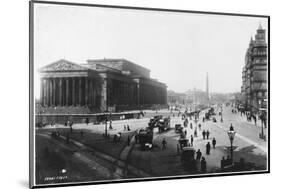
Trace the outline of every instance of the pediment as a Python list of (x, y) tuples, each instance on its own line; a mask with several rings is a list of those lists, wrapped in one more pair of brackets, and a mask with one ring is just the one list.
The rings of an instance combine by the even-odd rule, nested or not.
[(57, 61), (46, 66), (41, 68), (39, 71), (41, 72), (62, 71), (75, 71), (78, 70), (76, 71), (86, 70), (84, 71), (88, 70), (87, 68), (71, 62), (67, 60), (62, 59), (58, 61)]

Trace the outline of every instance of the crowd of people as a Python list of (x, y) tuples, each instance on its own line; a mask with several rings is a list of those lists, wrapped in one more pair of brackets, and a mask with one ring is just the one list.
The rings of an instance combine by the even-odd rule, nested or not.
[[(205, 119), (204, 115), (202, 116), (205, 123), (199, 123), (199, 114), (197, 114), (196, 117), (194, 116), (191, 118), (187, 117), (183, 120), (184, 129), (183, 132), (187, 140), (187, 146), (190, 147), (194, 147), (194, 143), (198, 141), (202, 142), (202, 140), (207, 142), (205, 144), (205, 158), (202, 154), (202, 149), (198, 148), (196, 151), (195, 159), (196, 161), (200, 161), (200, 171), (202, 172), (206, 172), (207, 170), (207, 160), (206, 155), (207, 156), (211, 155), (211, 151), (216, 149), (217, 141), (215, 137), (211, 135), (211, 133), (207, 127), (203, 128), (205, 127), (203, 126), (208, 124), (206, 119)], [(202, 139), (196, 140), (193, 139), (198, 137), (198, 129), (201, 133), (200, 138), (202, 135)], [(190, 134), (190, 131), (194, 134), (189, 136), (191, 137), (186, 137), (189, 132)], [(230, 130), (234, 131), (234, 128), (232, 124), (230, 126)], [(196, 126), (192, 125), (195, 124), (190, 121), (193, 119), (196, 124), (194, 125)], [(220, 106), (220, 110), (218, 110), (221, 114), (222, 109)], [(220, 114), (218, 115), (222, 117), (222, 115)], [(188, 132), (186, 131), (191, 130)], [(220, 160), (221, 159), (217, 160), (220, 161)]]

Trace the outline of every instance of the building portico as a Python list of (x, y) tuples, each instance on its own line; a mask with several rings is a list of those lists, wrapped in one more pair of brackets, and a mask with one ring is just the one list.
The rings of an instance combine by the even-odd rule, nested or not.
[[(42, 108), (47, 107), (86, 107), (97, 110), (100, 112), (108, 111), (109, 108), (127, 109), (134, 107), (138, 108), (144, 105), (152, 105), (156, 104), (165, 105), (167, 104), (167, 98), (166, 85), (155, 80), (149, 78), (149, 70), (127, 61), (123, 59), (102, 59), (97, 62), (94, 59), (85, 64), (80, 65), (66, 60), (60, 60), (46, 66), (39, 70), (41, 78), (40, 95), (40, 104)], [(123, 66), (124, 63), (126, 67)]]

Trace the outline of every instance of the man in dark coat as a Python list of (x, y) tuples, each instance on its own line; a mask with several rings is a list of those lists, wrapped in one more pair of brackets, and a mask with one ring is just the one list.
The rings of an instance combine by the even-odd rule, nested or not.
[(212, 141), (213, 148), (215, 148), (216, 144), (216, 139), (214, 137)]
[(202, 153), (199, 148), (196, 153), (196, 160), (200, 160), (202, 155)]
[(193, 135), (191, 135), (191, 146), (193, 146)]
[(207, 171), (207, 167), (205, 158), (203, 157), (202, 156), (201, 165), (201, 172), (206, 172)]
[(208, 131), (210, 130), (207, 130), (206, 135), (207, 139), (209, 139), (210, 132)]
[(194, 137), (197, 137), (197, 128), (195, 128), (194, 133)]
[(203, 140), (205, 140), (206, 131), (204, 129), (202, 133), (203, 137)]
[(211, 146), (209, 141), (206, 145), (206, 154), (209, 155), (210, 153)]

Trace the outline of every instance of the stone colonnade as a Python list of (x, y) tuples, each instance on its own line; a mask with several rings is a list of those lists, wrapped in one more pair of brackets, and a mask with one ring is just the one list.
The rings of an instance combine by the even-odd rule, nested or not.
[(40, 98), (42, 106), (94, 106), (96, 103), (96, 91), (94, 87), (94, 79), (86, 77), (53, 77), (51, 78), (41, 78), (41, 85)]

